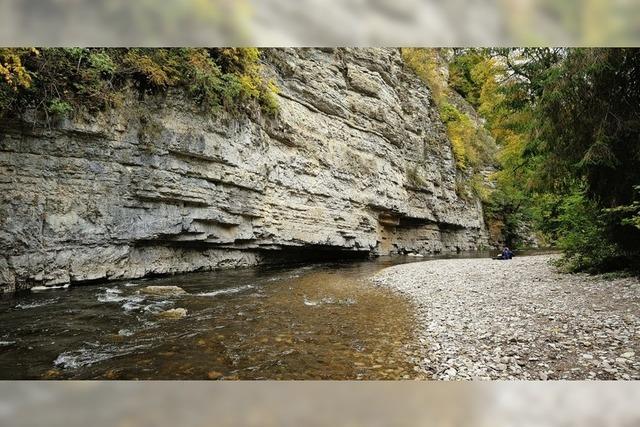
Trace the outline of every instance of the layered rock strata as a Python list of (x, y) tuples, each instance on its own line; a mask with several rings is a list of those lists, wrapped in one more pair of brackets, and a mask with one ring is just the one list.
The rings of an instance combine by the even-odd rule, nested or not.
[(279, 85), (280, 114), (276, 119), (220, 114), (214, 117), (199, 114), (181, 92), (142, 101), (132, 95), (123, 106), (97, 115), (77, 114), (74, 118), (47, 125), (26, 115), (22, 120), (3, 120), (0, 124), (0, 288), (7, 291), (39, 285), (61, 285), (249, 265), (292, 256), (292, 247), (308, 254), (331, 251), (368, 254), (419, 253), (474, 249), (487, 243), (480, 201), (463, 199), (456, 193), (456, 170), (450, 143), (427, 87), (404, 65), (397, 49), (273, 49), (265, 52), (265, 71)]

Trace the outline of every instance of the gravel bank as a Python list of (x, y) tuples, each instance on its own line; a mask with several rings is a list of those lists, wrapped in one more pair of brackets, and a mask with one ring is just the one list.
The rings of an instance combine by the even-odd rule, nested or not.
[(509, 261), (497, 261), (489, 259), (464, 259), (438, 260), (394, 266), (380, 271), (373, 279), (374, 283), (388, 287), (409, 297), (416, 306), (420, 340), (424, 345), (424, 352), (415, 358), (416, 369), (435, 379), (640, 379), (640, 283), (637, 278), (608, 279), (602, 276), (560, 274), (548, 262), (558, 255), (540, 255), (515, 258)]

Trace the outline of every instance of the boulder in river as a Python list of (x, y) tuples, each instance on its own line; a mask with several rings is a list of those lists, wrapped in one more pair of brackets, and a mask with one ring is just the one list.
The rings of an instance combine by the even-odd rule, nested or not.
[(151, 295), (166, 296), (176, 296), (186, 294), (185, 290), (177, 286), (146, 286), (139, 291), (142, 293)]
[(187, 310), (184, 308), (173, 308), (175, 309), (170, 309), (159, 313), (158, 316), (159, 316), (166, 319), (179, 319), (187, 316)]

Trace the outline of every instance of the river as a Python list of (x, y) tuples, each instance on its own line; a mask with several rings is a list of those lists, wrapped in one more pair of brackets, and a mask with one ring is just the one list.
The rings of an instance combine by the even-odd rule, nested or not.
[[(293, 266), (261, 267), (202, 273), (195, 273), (38, 292), (26, 292), (0, 301), (0, 379), (413, 379), (419, 376), (410, 358), (419, 353), (413, 310), (410, 303), (398, 295), (374, 286), (369, 279), (376, 271), (391, 265), (428, 259), (416, 257), (398, 256), (365, 261), (333, 262)], [(170, 285), (182, 287), (188, 293), (175, 297), (145, 295), (139, 289), (152, 285)], [(171, 308), (185, 308), (188, 315), (178, 319), (166, 319), (159, 314)], [(484, 252), (457, 256), (488, 256)]]

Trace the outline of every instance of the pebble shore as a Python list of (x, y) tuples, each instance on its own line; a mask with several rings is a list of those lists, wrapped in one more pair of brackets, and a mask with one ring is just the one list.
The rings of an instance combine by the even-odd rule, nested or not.
[(436, 260), (400, 265), (384, 269), (373, 278), (373, 282), (407, 296), (415, 305), (421, 351), (414, 357), (415, 369), (428, 378), (444, 380), (487, 379), (526, 379), (540, 380), (565, 379), (640, 380), (640, 281), (633, 277), (611, 279), (605, 276), (560, 273), (550, 262), (559, 255), (520, 256), (506, 262), (489, 259), (462, 259)]

